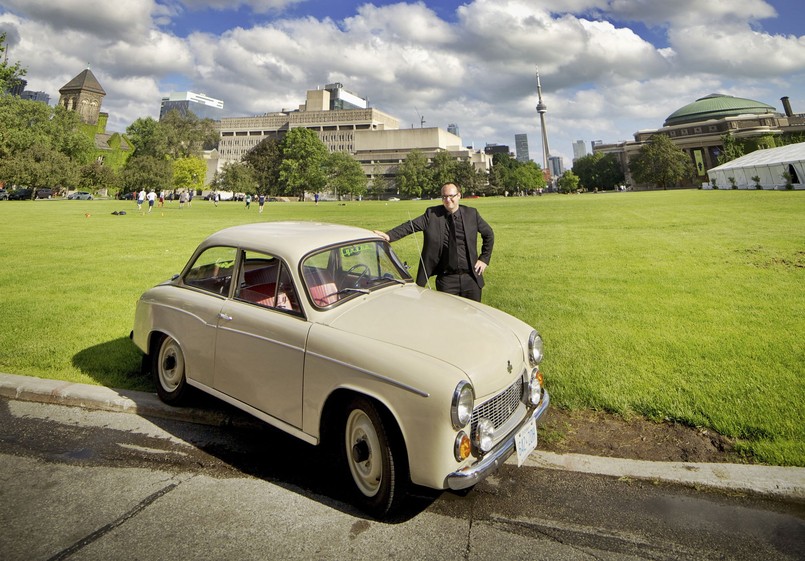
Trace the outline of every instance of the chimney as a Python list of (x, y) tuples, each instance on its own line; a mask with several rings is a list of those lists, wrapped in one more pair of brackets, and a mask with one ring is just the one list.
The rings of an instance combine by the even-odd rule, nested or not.
[(785, 114), (787, 117), (791, 117), (794, 115), (791, 106), (788, 95), (781, 98), (781, 102), (782, 102)]

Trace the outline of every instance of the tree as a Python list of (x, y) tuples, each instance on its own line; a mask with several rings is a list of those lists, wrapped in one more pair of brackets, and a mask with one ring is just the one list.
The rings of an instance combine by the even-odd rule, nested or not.
[(157, 192), (172, 184), (172, 169), (171, 162), (163, 157), (162, 158), (148, 155), (135, 158), (130, 158), (123, 169), (121, 176), (126, 192), (132, 192), (144, 189), (147, 191), (153, 190)]
[(348, 194), (354, 197), (361, 197), (366, 193), (368, 181), (359, 162), (347, 153), (338, 151), (329, 154), (326, 164), (327, 183), (327, 187), (332, 190), (340, 200), (341, 196)]
[(746, 154), (745, 148), (742, 142), (734, 137), (735, 136), (729, 133), (721, 137), (723, 149), (718, 158), (718, 164), (720, 165), (733, 160)]
[(207, 169), (205, 161), (199, 157), (183, 157), (174, 161), (172, 167), (172, 184), (174, 189), (179, 190), (195, 190), (203, 187)]
[(258, 188), (258, 183), (254, 169), (249, 164), (242, 162), (230, 162), (224, 166), (222, 170), (216, 173), (212, 183), (213, 189), (224, 191), (240, 192), (250, 194), (256, 193)]
[(604, 154), (599, 152), (576, 159), (574, 162), (572, 170), (579, 180), (580, 185), (588, 190), (600, 189), (609, 190), (615, 189), (617, 185), (622, 184), (625, 179), (625, 175), (620, 163), (615, 155), (611, 154)]
[(655, 134), (650, 139), (640, 150), (629, 164), (632, 175), (638, 183), (654, 184), (665, 189), (674, 186), (684, 179), (693, 177), (695, 171), (688, 155), (682, 150), (676, 147), (670, 139), (665, 134)]
[(464, 193), (472, 194), (476, 193), (483, 192), (486, 185), (487, 179), (484, 173), (478, 172), (470, 160), (462, 160), (455, 163), (454, 172), (454, 180), (461, 186)]
[(164, 158), (168, 151), (167, 142), (167, 138), (164, 129), (160, 127), (159, 122), (150, 117), (136, 119), (126, 130), (127, 136), (132, 143), (135, 149), (134, 153), (132, 157), (139, 157), (148, 156), (156, 158)]
[(518, 191), (534, 191), (545, 187), (547, 183), (540, 167), (533, 160), (526, 163), (518, 162), (519, 165), (515, 167), (513, 175)]
[(82, 166), (79, 175), (78, 187), (83, 190), (96, 192), (103, 189), (110, 189), (116, 184), (117, 178), (117, 174), (112, 168), (105, 166), (99, 161), (93, 161), (92, 163)]
[(0, 162), (0, 175), (12, 183), (24, 185), (33, 189), (58, 186), (68, 188), (75, 187), (78, 183), (79, 174), (77, 166), (65, 155), (51, 147), (41, 144), (36, 144)]
[(326, 179), (324, 166), (328, 157), (328, 151), (326, 146), (313, 131), (303, 128), (297, 128), (288, 132), (281, 142), (282, 161), (280, 165), (279, 174), (280, 185), (283, 192), (288, 195), (297, 196), (303, 200), (305, 191), (314, 192), (320, 192), (326, 184)]
[(390, 186), (391, 180), (384, 175), (382, 166), (376, 165), (373, 169), (372, 176), (367, 186), (368, 192), (378, 200), (380, 200), (381, 196), (385, 193)]
[(10, 66), (8, 65), (7, 58), (5, 54), (7, 50), (6, 33), (2, 32), (0, 35), (0, 92), (4, 92), (17, 83), (20, 78), (26, 74), (27, 70), (21, 67), (19, 61)]
[(400, 164), (397, 174), (397, 183), (400, 194), (413, 198), (421, 197), (424, 189), (432, 183), (431, 175), (426, 158), (420, 150), (414, 149), (409, 152), (404, 161)]
[(558, 179), (557, 184), (560, 192), (566, 194), (574, 192), (579, 188), (579, 178), (572, 170), (568, 170)]
[(257, 193), (268, 195), (279, 195), (279, 179), (280, 165), (282, 161), (282, 155), (280, 143), (277, 139), (269, 137), (263, 140), (244, 155), (242, 161), (251, 166), (255, 173), (255, 178), (257, 182)]
[(158, 123), (166, 140), (166, 155), (175, 160), (199, 155), (206, 149), (210, 149), (217, 144), (218, 135), (213, 121), (209, 119), (199, 119), (192, 111), (183, 116), (179, 111), (173, 110), (167, 113)]
[(427, 186), (423, 189), (426, 195), (432, 197), (439, 196), (441, 193), (440, 189), (442, 185), (456, 181), (456, 171), (457, 163), (456, 159), (445, 150), (438, 150), (430, 162), (431, 180), (431, 184)]
[(61, 107), (52, 108), (45, 104), (5, 95), (0, 97), (0, 159), (10, 158), (35, 146), (50, 147), (66, 156), (80, 165), (90, 162), (94, 151), (94, 143), (82, 129), (82, 125), (76, 113), (67, 111)]

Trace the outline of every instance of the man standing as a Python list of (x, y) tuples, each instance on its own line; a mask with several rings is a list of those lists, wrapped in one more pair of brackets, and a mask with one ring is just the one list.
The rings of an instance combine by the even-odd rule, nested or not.
[[(419, 286), (425, 286), (429, 277), (436, 274), (436, 290), (465, 297), (477, 301), (481, 301), (481, 291), (484, 285), (483, 274), (490, 260), (494, 242), (494, 231), (481, 217), (476, 208), (459, 205), (461, 194), (457, 184), (447, 183), (441, 187), (442, 206), (428, 207), (423, 215), (402, 224), (386, 233), (379, 231), (374, 232), (391, 243), (417, 231), (423, 231), (424, 241), (416, 281)], [(480, 256), (477, 249), (477, 238), (480, 233), (482, 241)]]

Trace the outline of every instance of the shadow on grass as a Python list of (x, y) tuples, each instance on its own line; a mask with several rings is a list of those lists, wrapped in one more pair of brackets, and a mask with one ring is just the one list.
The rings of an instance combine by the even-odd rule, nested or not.
[(148, 375), (142, 369), (142, 354), (128, 337), (121, 337), (116, 339), (84, 349), (75, 354), (72, 359), (73, 365), (83, 373), (89, 376), (100, 385), (111, 388), (154, 392), (155, 388)]

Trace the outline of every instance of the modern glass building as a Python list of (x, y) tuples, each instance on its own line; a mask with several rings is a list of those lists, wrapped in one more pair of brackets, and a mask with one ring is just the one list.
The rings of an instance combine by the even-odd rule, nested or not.
[(518, 162), (526, 163), (530, 160), (528, 144), (527, 134), (515, 134), (515, 142), (516, 158)]
[(223, 115), (224, 102), (207, 96), (203, 94), (197, 94), (189, 91), (187, 92), (173, 92), (168, 96), (162, 98), (159, 120), (161, 120), (172, 110), (177, 110), (182, 115), (186, 117), (190, 111), (197, 117), (201, 119), (205, 119), (220, 120)]

